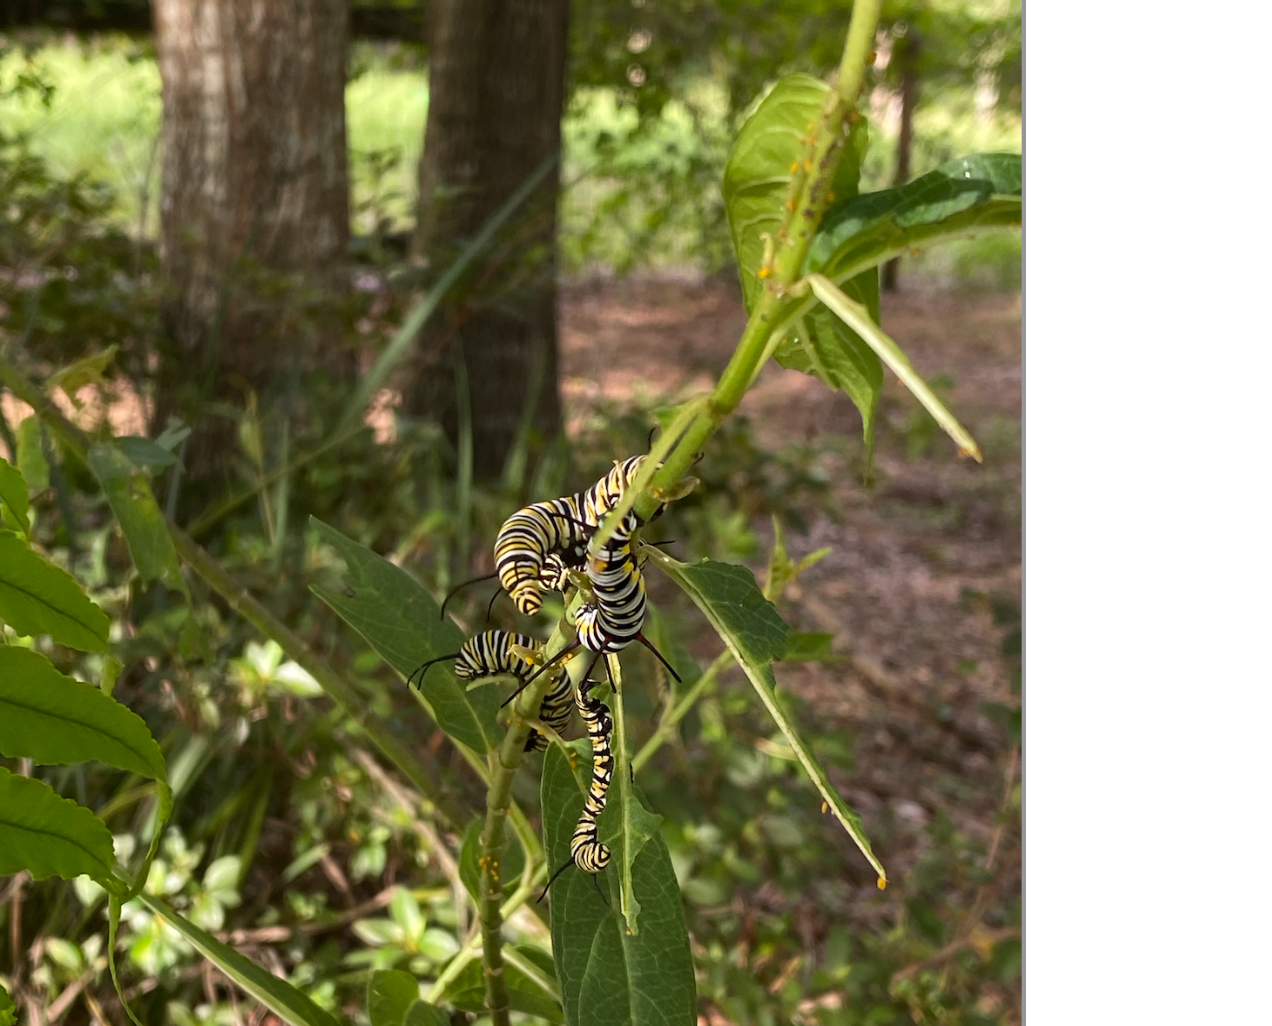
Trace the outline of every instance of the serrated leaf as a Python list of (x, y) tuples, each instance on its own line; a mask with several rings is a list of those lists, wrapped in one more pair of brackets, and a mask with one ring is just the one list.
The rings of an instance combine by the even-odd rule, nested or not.
[(110, 621), (104, 612), (90, 600), (73, 577), (45, 560), (28, 547), (16, 534), (0, 530), (0, 618), (18, 634), (28, 636), (49, 635), (55, 642), (84, 651), (107, 651)]
[[(754, 616), (739, 615), (737, 600), (732, 590), (718, 588), (716, 579), (687, 572), (703, 564), (683, 564), (655, 550), (649, 557), (682, 587), (708, 619), (746, 674), (775, 723), (786, 738), (801, 765), (828, 806), (877, 873), (880, 887), (886, 885), (886, 873), (873, 852), (863, 829), (859, 814), (850, 808), (830, 785), (824, 770), (778, 703), (772, 664), (782, 653), (773, 654), (773, 647), (756, 646), (753, 626)], [(747, 604), (748, 608), (756, 608), (752, 598)], [(758, 591), (751, 578), (751, 587)]]
[(91, 447), (88, 454), (88, 464), (99, 482), (124, 535), (131, 556), (141, 578), (145, 583), (159, 578), (169, 587), (188, 595), (187, 587), (180, 571), (180, 563), (163, 517), (144, 473), (136, 468), (124, 453), (111, 444), (99, 443)]
[(104, 350), (84, 357), (56, 372), (47, 379), (46, 388), (61, 387), (67, 396), (77, 408), (81, 405), (75, 394), (86, 385), (102, 383), (102, 374), (112, 361), (118, 349), (118, 345), (113, 344)]
[[(505, 960), (504, 973), (511, 1010), (524, 1013), (558, 1024), (565, 1022), (560, 1002), (548, 993), (517, 966)], [(468, 963), (447, 988), (445, 998), (460, 1011), (486, 1012), (483, 964), (479, 959)], [(527, 946), (516, 946), (513, 950), (535, 966), (549, 980), (553, 979), (553, 962), (537, 949)]]
[(111, 881), (114, 856), (112, 836), (104, 824), (89, 810), (59, 795), (45, 782), (17, 775), (0, 766), (0, 876), (8, 876), (26, 868), (37, 881), (53, 875), (69, 880), (84, 874), (105, 885)]
[(409, 973), (399, 970), (381, 970), (370, 973), (367, 989), (367, 1012), (372, 1026), (403, 1026), (408, 1012), (414, 1004), (420, 1002), (420, 989), (417, 980)]
[(339, 1022), (298, 989), (259, 966), (190, 922), (160, 899), (142, 892), (136, 898), (168, 922), (197, 950), (240, 987), (290, 1026), (340, 1026)]
[[(750, 313), (765, 285), (758, 275), (767, 249), (780, 243), (793, 176), (806, 173), (799, 168), (810, 127), (818, 120), (830, 86), (808, 75), (798, 74), (781, 79), (740, 130), (726, 166), (722, 188), (747, 309)], [(846, 392), (862, 414), (864, 436), (868, 447), (872, 445), (875, 414), (883, 380), (882, 369), (871, 348), (835, 318), (813, 311), (789, 333), (773, 354), (780, 365), (816, 375), (833, 388)], [(867, 145), (866, 120), (856, 120), (831, 184), (831, 195), (840, 203), (857, 194), (861, 160)], [(878, 272), (870, 272), (851, 283), (851, 291), (878, 317)]]
[[(310, 589), (365, 638), (386, 661), (406, 678), (426, 660), (460, 650), (466, 638), (451, 619), (440, 620), (440, 610), (432, 596), (403, 570), (315, 518), (309, 520), (325, 542), (333, 546), (347, 565), (343, 589), (331, 589), (315, 584)], [(428, 671), (422, 686), (423, 694), (440, 726), (452, 737), (477, 752), (487, 752), (503, 738), (496, 718), (502, 696), (492, 687), (465, 691), (449, 666), (439, 664)]]
[(91, 759), (153, 779), (167, 781), (166, 766), (160, 749), (142, 718), (92, 685), (62, 675), (42, 654), (13, 646), (0, 647), (0, 753), (10, 758), (30, 757), (40, 764), (70, 764)]
[(37, 494), (46, 490), (50, 484), (50, 474), (49, 467), (44, 451), (40, 422), (37, 416), (30, 416), (19, 423), (16, 433), (17, 450), (16, 457), (16, 465), (26, 481), (31, 493)]
[[(589, 875), (573, 868), (556, 880), (549, 896), (553, 951), (566, 1023), (574, 1026), (691, 1026), (697, 1021), (695, 984), (684, 910), (665, 842), (656, 831), (642, 847), (632, 866), (633, 888), (641, 906), (641, 931), (636, 935), (629, 934), (619, 912), (620, 887), (612, 864), (595, 879), (607, 896), (603, 899)], [(577, 777), (564, 753), (555, 745), (546, 753), (541, 787), (546, 855), (553, 870), (568, 861), (570, 841), (582, 809), (591, 760), (576, 747)]]
[[(480, 835), (484, 822), (478, 819), (470, 822), (464, 833), (459, 858), (459, 869), (461, 880), (476, 904), (480, 902), (480, 880), (481, 872), (479, 860), (481, 855)], [(507, 885), (520, 879), (524, 871), (525, 854), (518, 839), (506, 835), (499, 870), (500, 879)]]
[(0, 1026), (12, 1026), (16, 1021), (16, 1012), (15, 1007), (6, 989), (0, 985)]
[(805, 273), (819, 272), (838, 282), (916, 248), (991, 230), (1019, 228), (1022, 217), (1022, 163), (1019, 154), (982, 154), (953, 160), (903, 186), (858, 196), (835, 203), (828, 211), (806, 257)]
[(0, 457), (0, 500), (12, 513), (23, 534), (29, 538), (29, 496), (26, 482), (18, 469)]

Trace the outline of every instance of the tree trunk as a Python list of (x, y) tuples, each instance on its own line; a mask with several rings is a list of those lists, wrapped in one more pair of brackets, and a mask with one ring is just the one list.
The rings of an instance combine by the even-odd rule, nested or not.
[[(432, 6), (430, 100), (420, 172), (420, 207), (416, 246), (440, 274), (462, 246), (536, 168), (560, 154), (569, 0), (435, 0)], [(404, 398), (405, 411), (440, 421), (453, 441), (458, 437), (462, 406), (471, 420), (475, 475), (486, 480), (500, 475), (524, 419), (542, 441), (561, 429), (557, 375), (556, 230), (559, 172), (550, 174), (454, 298), (422, 333)], [(467, 403), (456, 402), (466, 379)]]
[[(897, 39), (894, 49), (894, 59), (898, 61), (901, 69), (901, 111), (899, 133), (897, 143), (894, 186), (905, 185), (910, 179), (911, 153), (913, 137), (913, 116), (918, 97), (919, 83), (917, 65), (919, 43), (916, 31), (912, 27), (906, 35)], [(898, 274), (899, 258), (894, 258), (884, 264), (880, 285), (885, 292), (898, 292)]]
[(235, 450), (233, 417), (204, 413), (208, 402), (226, 402), (241, 409), (249, 392), (266, 398), (290, 375), (319, 365), (338, 376), (350, 371), (349, 352), (341, 350), (331, 303), (343, 290), (349, 219), (344, 97), (348, 28), (348, 0), (152, 0), (163, 95), (163, 151), (160, 256), (167, 294), (162, 316), (168, 344), (159, 364), (156, 420), (173, 411), (195, 424), (185, 460), (191, 480), (210, 480)]

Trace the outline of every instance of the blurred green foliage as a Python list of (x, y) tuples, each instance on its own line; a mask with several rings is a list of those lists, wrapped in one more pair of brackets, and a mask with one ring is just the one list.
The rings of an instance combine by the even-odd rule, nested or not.
[[(92, 476), (34, 424), (5, 417), (1, 435), (35, 489), (32, 534), (126, 628), (115, 649), (123, 664), (114, 693), (145, 718), (164, 750), (178, 804), (149, 886), (203, 928), (222, 934), (332, 1009), (359, 1009), (371, 970), (402, 967), (427, 981), (461, 945), (472, 922), (435, 845), (456, 844), (401, 801), (370, 768), (359, 733), (321, 698), (311, 678), (196, 585), (193, 604), (130, 576), (127, 553)], [(987, 846), (941, 813), (918, 825), (884, 818), (876, 849), (908, 830), (921, 834), (922, 858), (885, 894), (845, 854), (849, 841), (825, 818), (742, 680), (729, 677), (680, 724), (679, 737), (642, 771), (640, 783), (659, 812), (688, 909), (702, 1012), (738, 1024), (996, 1023), (1014, 1021), (1021, 969), (1019, 878), (986, 872)], [(11, 51), (0, 59), (0, 268), (0, 337), (53, 367), (114, 344), (119, 351), (99, 398), (124, 395), (145, 377), (158, 319), (153, 238), (158, 81), (151, 53), (139, 42), (102, 40)], [(381, 441), (365, 430), (322, 452), (329, 396), (313, 381), (309, 402), (291, 412), (293, 463), (282, 463), (267, 423), (239, 410), (241, 449), (228, 505), (201, 524), (200, 539), (279, 617), (356, 679), (383, 715), (396, 718), (454, 782), (465, 768), (426, 726), (395, 674), (308, 595), (308, 581), (330, 568), (331, 554), (305, 532), (276, 529), (314, 515), (408, 567), (439, 595), (481, 564), (468, 539), (490, 539), (508, 510), (530, 498), (571, 491), (607, 470), (612, 458), (643, 450), (661, 405), (596, 405), (572, 446), (558, 441), (535, 466), (492, 488), (475, 488), (462, 521), (453, 457), (435, 425), (398, 418)], [(574, 31), (597, 60), (578, 64), (568, 121), (563, 247), (569, 268), (682, 264), (717, 269), (729, 254), (716, 183), (741, 102), (793, 61), (818, 63), (822, 20), (842, 21), (842, 6), (828, 2), (782, 14), (784, 29), (771, 29), (772, 6), (755, 3), (659, 5), (624, 2), (589, 6)], [(657, 531), (683, 557), (763, 561), (760, 526), (773, 514), (798, 532), (820, 515), (838, 516), (831, 484), (858, 448), (835, 435), (771, 447), (739, 416), (714, 438), (697, 491), (672, 507)], [(427, 97), (414, 50), (359, 46), (348, 95), (356, 230), (367, 236), (399, 230), (408, 217)], [(123, 1018), (106, 976), (101, 892), (82, 880), (74, 889), (28, 884), (21, 903), (0, 900), (0, 965), (16, 967), (51, 1007), (89, 994), (114, 1022)], [(131, 904), (124, 912), (125, 989), (145, 1023), (238, 1022), (237, 997), (158, 916)], [(975, 86), (945, 85), (919, 113), (915, 173), (959, 151), (1008, 147), (1020, 137), (1007, 46), (998, 87), (1007, 109), (975, 117)], [(97, 766), (41, 769), (42, 779), (84, 802), (93, 794), (121, 852), (148, 844), (153, 826), (139, 781)], [(988, 286), (1019, 283), (1019, 243), (1002, 237), (965, 244), (943, 275)], [(632, 659), (630, 712), (640, 748), (669, 683), (643, 652)], [(367, 337), (399, 318), (402, 300), (376, 278), (360, 294), (352, 331)], [(969, 593), (965, 600), (986, 605), (1002, 633), (1002, 654), (1019, 692), (1020, 614), (1013, 598)], [(670, 646), (701, 655), (697, 615), (651, 581)], [(834, 774), (854, 770), (852, 736), (822, 735), (817, 753)], [(1002, 731), (1000, 756), (1021, 741), (1019, 704), (984, 709)], [(62, 670), (100, 680), (104, 657), (50, 651)], [(179, 488), (179, 463), (148, 469), (161, 504)], [(933, 427), (917, 413), (904, 437), (914, 457), (933, 443)], [(1006, 845), (1020, 832), (1018, 786), (999, 812)], [(471, 626), (483, 622), (486, 594), (466, 594), (457, 612)], [(876, 146), (865, 169), (877, 186), (889, 176), (887, 147)], [(285, 493), (261, 484), (270, 473), (288, 481)], [(512, 624), (507, 604), (495, 604), (494, 623)]]

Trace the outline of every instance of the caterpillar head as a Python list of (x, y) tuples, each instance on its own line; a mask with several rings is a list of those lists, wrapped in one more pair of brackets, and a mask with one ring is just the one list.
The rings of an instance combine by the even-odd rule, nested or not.
[(510, 596), (521, 613), (528, 616), (533, 615), (539, 611), (542, 606), (541, 585), (535, 577), (518, 582), (510, 591)]

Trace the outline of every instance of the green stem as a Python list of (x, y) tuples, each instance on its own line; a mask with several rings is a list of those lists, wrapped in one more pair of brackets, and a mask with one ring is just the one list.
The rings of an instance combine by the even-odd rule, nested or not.
[(810, 171), (793, 179), (793, 192), (787, 201), (791, 215), (786, 238), (775, 254), (770, 274), (729, 363), (701, 412), (696, 414), (680, 440), (634, 505), (639, 515), (647, 518), (657, 505), (651, 491), (671, 488), (688, 470), (695, 456), (749, 390), (764, 360), (771, 352), (770, 340), (776, 331), (790, 324), (789, 308), (799, 299), (790, 291), (799, 284), (808, 247), (831, 199), (830, 188), (845, 141), (844, 124), (853, 113), (877, 25), (882, 0), (855, 0), (838, 74), (837, 88), (830, 92), (806, 141), (804, 160)]
[(734, 662), (732, 654), (726, 650), (717, 657), (702, 675), (676, 703), (665, 708), (655, 731), (632, 760), (632, 773), (639, 772), (657, 750), (673, 736), (678, 724), (703, 694), (713, 687), (720, 673)]

